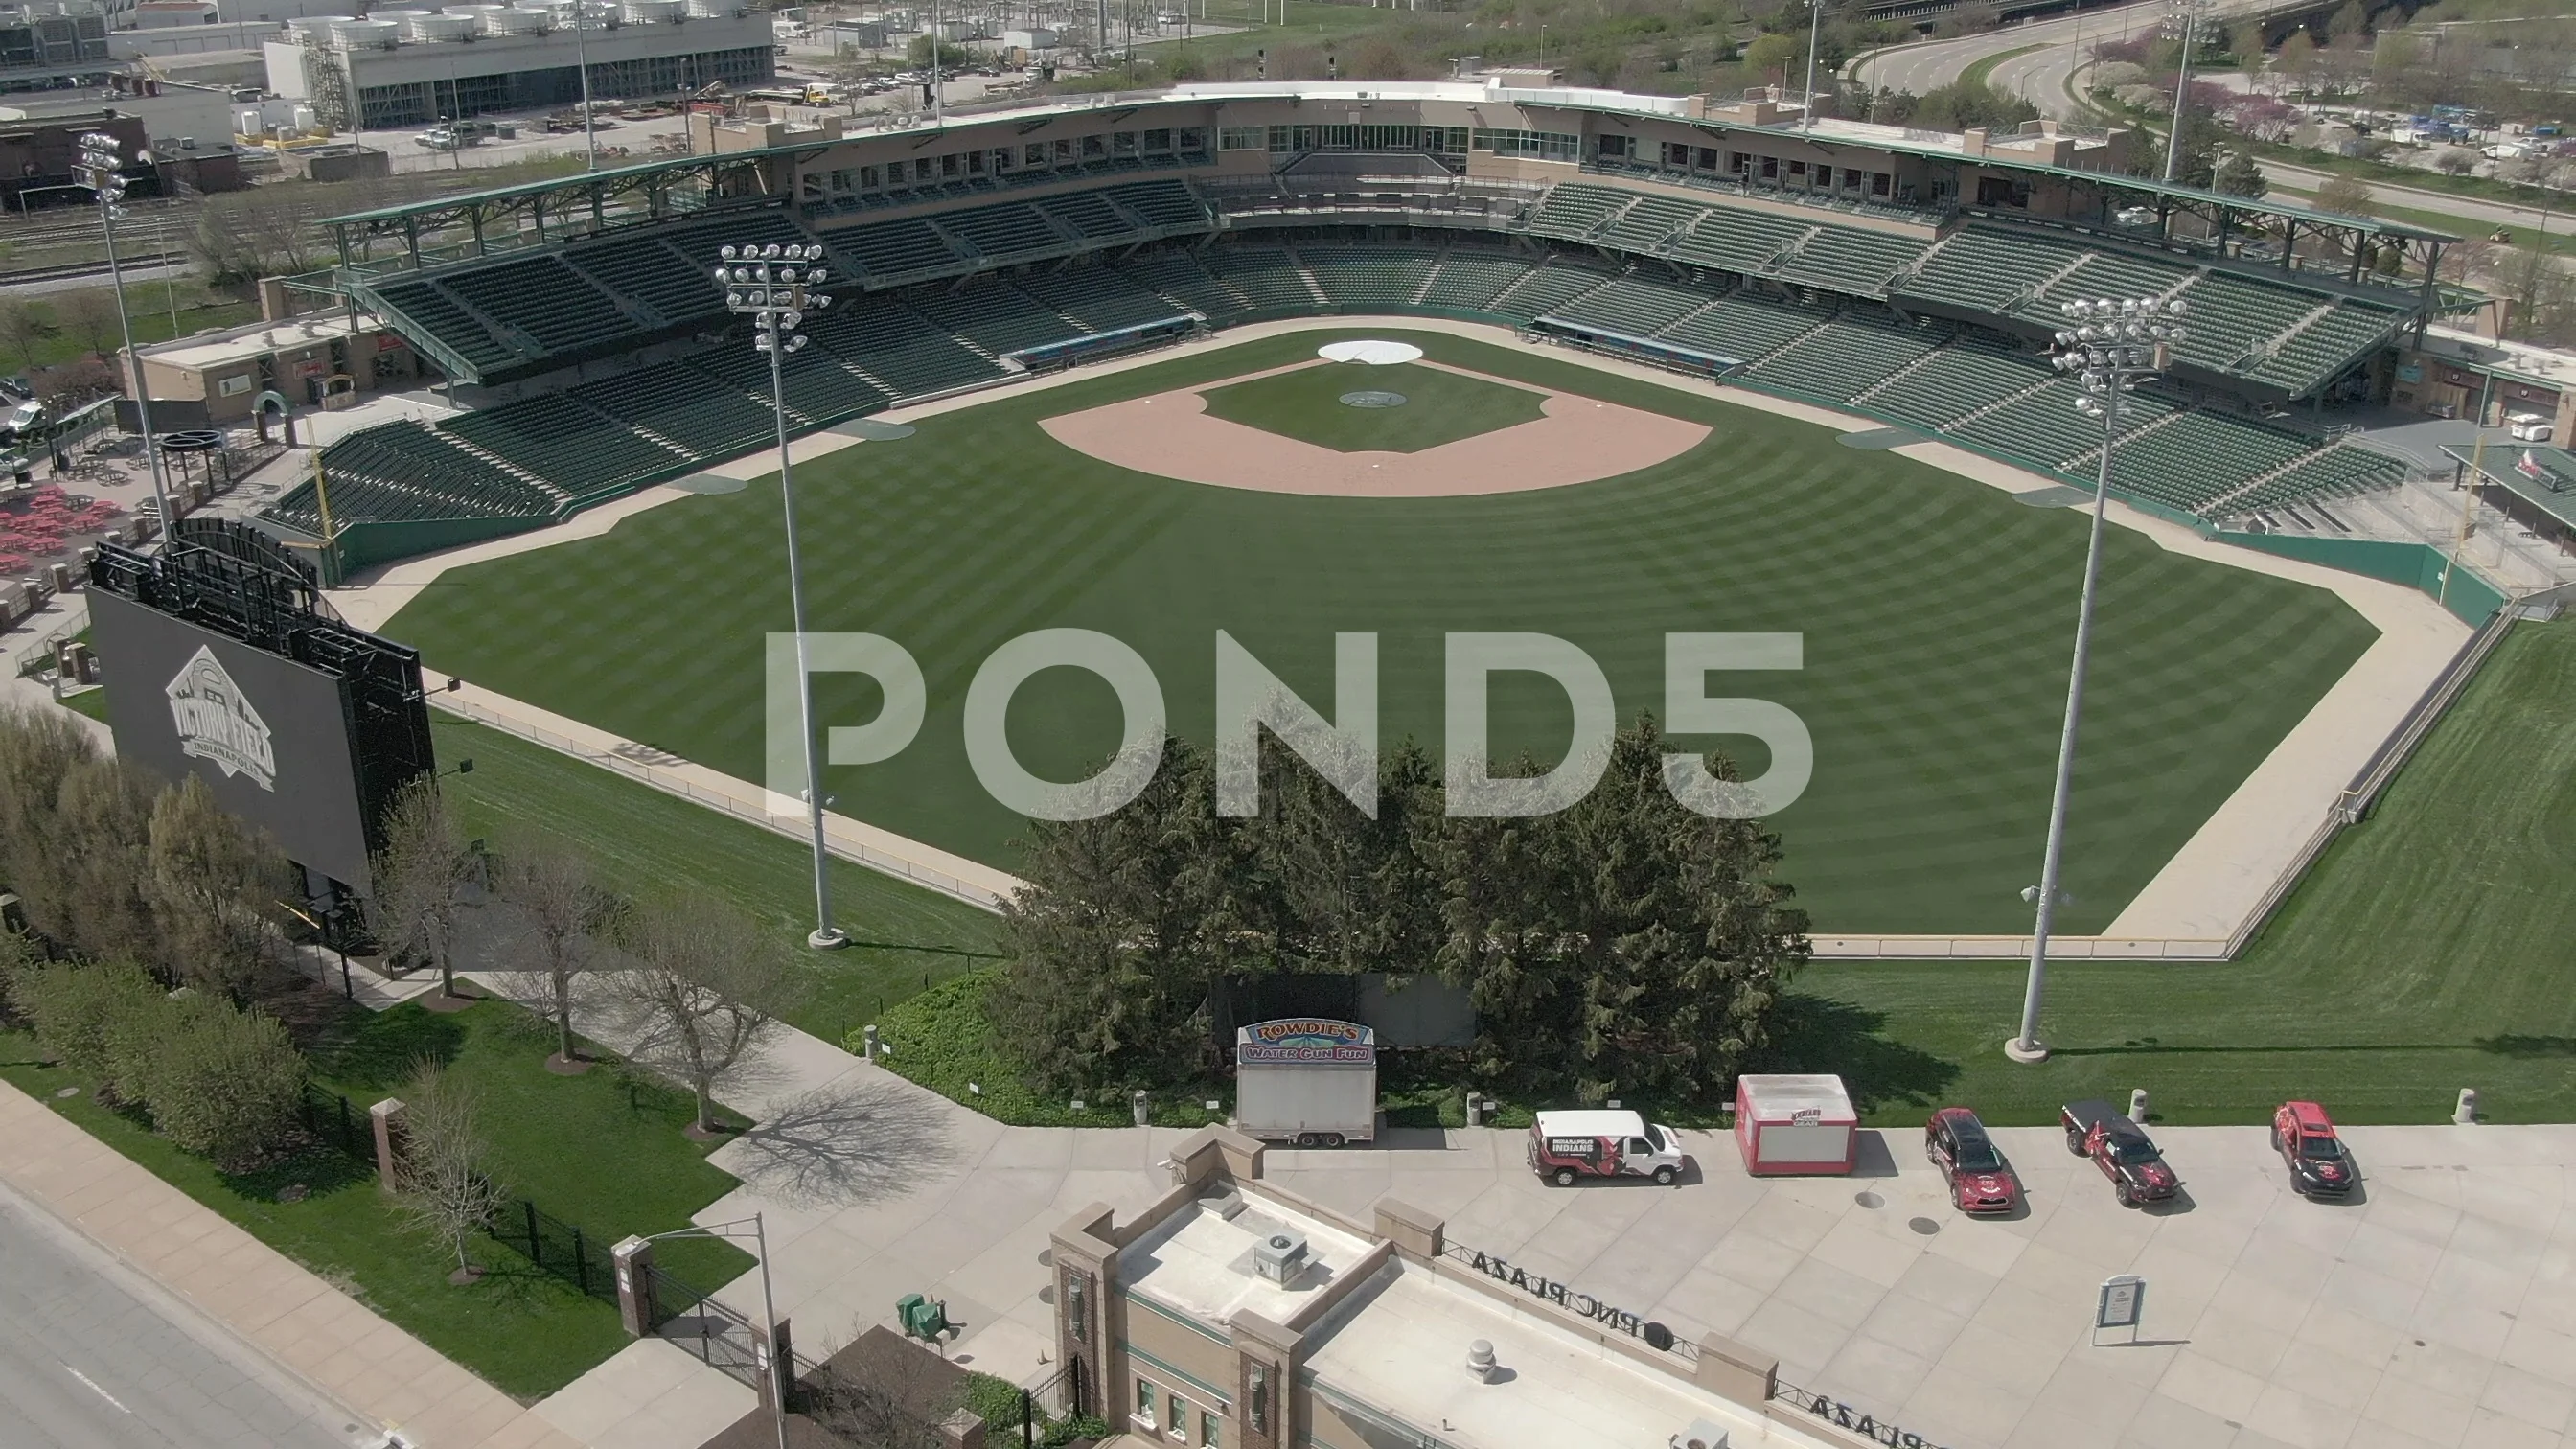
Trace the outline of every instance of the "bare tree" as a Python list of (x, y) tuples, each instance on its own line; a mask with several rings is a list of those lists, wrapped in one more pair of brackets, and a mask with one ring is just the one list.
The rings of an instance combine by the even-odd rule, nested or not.
[(457, 1263), (449, 1281), (460, 1285), (480, 1276), (468, 1253), (472, 1235), (488, 1222), (504, 1201), (503, 1191), (487, 1172), (488, 1143), (479, 1126), (479, 1101), (469, 1081), (449, 1073), (433, 1059), (419, 1061), (403, 1091), (405, 1135), (404, 1153), (396, 1187), (396, 1201), (406, 1225), (451, 1247)]
[(89, 354), (110, 354), (120, 342), (120, 319), (111, 289), (85, 288), (60, 294), (54, 310), (58, 325), (70, 334)]
[(777, 1014), (789, 1001), (795, 977), (777, 940), (731, 904), (708, 898), (651, 901), (627, 915), (620, 935), (630, 963), (607, 977), (612, 995), (633, 1012), (636, 1043), (629, 1056), (686, 1084), (696, 1096), (695, 1135), (714, 1133), (713, 1090), (734, 1078), (778, 1027)]
[(92, 959), (125, 959), (178, 967), (177, 950), (188, 936), (165, 936), (156, 923), (156, 907), (148, 888), (152, 873), (150, 856), (154, 790), (142, 776), (118, 759), (98, 758), (76, 761), (64, 777), (51, 839), (69, 901), (78, 903), (58, 937)]
[(282, 898), (292, 893), (288, 863), (272, 842), (220, 808), (203, 778), (192, 774), (180, 785), (163, 790), (153, 803), (149, 827), (148, 870), (142, 892), (153, 908), (153, 920), (179, 973), (200, 987), (239, 997), (247, 990), (274, 932), (273, 921)]
[(589, 859), (558, 840), (548, 837), (515, 844), (503, 857), (498, 893), (522, 915), (521, 939), (533, 950), (545, 975), (542, 1006), (558, 1028), (559, 1047), (554, 1065), (570, 1069), (579, 1063), (571, 1020), (573, 983), (589, 967), (595, 939), (613, 923), (621, 903), (598, 883)]
[(13, 297), (0, 300), (0, 346), (5, 346), (23, 368), (33, 368), (36, 345), (54, 332), (54, 327), (25, 300)]
[(94, 761), (98, 753), (91, 739), (65, 711), (36, 711), (10, 705), (0, 707), (0, 878), (20, 897), (31, 926), (56, 940), (69, 941), (73, 933), (72, 902), (78, 899), (61, 833), (60, 804), (66, 780), (75, 767)]
[(376, 929), (386, 949), (398, 955), (418, 955), (441, 974), (441, 997), (455, 1002), (454, 957), (457, 918), (478, 865), (432, 776), (420, 776), (398, 790), (383, 819), (385, 843), (372, 864)]

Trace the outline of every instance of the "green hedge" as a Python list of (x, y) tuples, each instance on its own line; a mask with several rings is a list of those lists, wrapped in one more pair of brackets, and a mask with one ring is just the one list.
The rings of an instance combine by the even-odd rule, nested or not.
[[(1024, 1067), (999, 1043), (986, 1006), (987, 993), (1002, 980), (1002, 968), (986, 968), (943, 982), (888, 1009), (879, 1020), (880, 1040), (892, 1048), (882, 1063), (905, 1078), (1010, 1126), (1115, 1127), (1132, 1125), (1128, 1085), (1110, 1084), (1088, 1090), (1083, 1110), (1074, 1111), (1070, 1099), (1041, 1094), (1027, 1085)], [(1161, 1126), (1195, 1127), (1223, 1121), (1231, 1114), (1231, 1087), (1201, 1083), (1153, 1092), (1151, 1120)], [(845, 1043), (854, 1054), (865, 1050), (863, 1032), (853, 1031)], [(1219, 1104), (1213, 1113), (1204, 1104), (1212, 1100)]]

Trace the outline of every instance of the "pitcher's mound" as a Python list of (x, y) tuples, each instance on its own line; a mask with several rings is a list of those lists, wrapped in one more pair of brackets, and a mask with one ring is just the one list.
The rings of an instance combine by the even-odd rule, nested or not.
[(1394, 365), (1416, 361), (1424, 356), (1422, 348), (1409, 344), (1384, 340), (1363, 339), (1336, 341), (1319, 348), (1318, 355), (1328, 362), (1351, 362), (1372, 365)]

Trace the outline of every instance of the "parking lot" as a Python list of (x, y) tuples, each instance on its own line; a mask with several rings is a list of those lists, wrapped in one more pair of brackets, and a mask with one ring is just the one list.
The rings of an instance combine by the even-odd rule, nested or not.
[[(2129, 1211), (2053, 1128), (1997, 1131), (2025, 1188), (2026, 1210), (2009, 1219), (1967, 1220), (1955, 1212), (1914, 1131), (1866, 1132), (1853, 1178), (1749, 1178), (1729, 1136), (1686, 1132), (1693, 1167), (1671, 1188), (1632, 1178), (1551, 1188), (1527, 1170), (1519, 1131), (1394, 1132), (1376, 1147), (1269, 1153), (1270, 1177), (1349, 1215), (1391, 1195), (1445, 1217), (1450, 1239), (1687, 1334), (1716, 1330), (1780, 1357), (1782, 1379), (1955, 1449), (2138, 1445), (2169, 1449), (2565, 1449), (2576, 1424), (2576, 1211), (2576, 1126), (2349, 1128), (2363, 1186), (2340, 1204), (2296, 1198), (2262, 1128), (2174, 1128), (2156, 1134), (2184, 1185), (2173, 1204)], [(1051, 1229), (1094, 1200), (1129, 1214), (1155, 1197), (1176, 1131), (1007, 1129), (861, 1065), (804, 1101), (778, 1105), (781, 1148), (752, 1135), (717, 1156), (746, 1183), (701, 1217), (767, 1214), (779, 1302), (808, 1346), (847, 1340), (915, 1290), (943, 1299), (968, 1330), (950, 1357), (1025, 1382), (1053, 1373), (1043, 1251)], [(676, 1417), (693, 1360), (666, 1344), (643, 1344), (547, 1403), (547, 1416), (586, 1432), (634, 1428), (633, 1442), (680, 1444), (692, 1427)], [(2124, 1272), (2148, 1282), (2140, 1333), (2089, 1333), (2099, 1284)], [(722, 1296), (757, 1305), (748, 1279)]]

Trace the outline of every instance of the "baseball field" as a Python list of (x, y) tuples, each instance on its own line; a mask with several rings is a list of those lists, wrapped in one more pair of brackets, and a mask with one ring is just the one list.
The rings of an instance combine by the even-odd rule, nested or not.
[[(1843, 447), (1817, 426), (1535, 353), (1441, 334), (1375, 328), (1346, 334), (1309, 331), (1205, 349), (921, 418), (912, 437), (856, 445), (798, 467), (810, 625), (888, 635), (920, 661), (930, 696), (921, 734), (896, 760), (829, 774), (840, 812), (1008, 868), (1022, 824), (987, 797), (967, 765), (960, 724), (967, 682), (994, 647), (1029, 630), (1072, 625), (1113, 634), (1152, 663), (1178, 732), (1205, 739), (1213, 713), (1214, 633), (1223, 628), (1329, 715), (1336, 631), (1378, 633), (1382, 736), (1440, 743), (1444, 633), (1531, 630), (1571, 639), (1600, 663), (1624, 715), (1661, 707), (1667, 631), (1781, 631), (1803, 636), (1801, 671), (1714, 676), (1713, 691), (1769, 698), (1797, 712), (1815, 739), (1814, 783), (1774, 821), (1788, 846), (1785, 870), (1822, 931), (1974, 933), (2025, 930), (2063, 702), (2085, 521), (1891, 453)], [(763, 636), (789, 620), (775, 476), (739, 492), (689, 497), (627, 517), (606, 535), (450, 569), (389, 623), (439, 670), (753, 781), (763, 776)], [(2110, 535), (2062, 928), (2099, 931), (2369, 645), (2373, 628), (2326, 591), (2165, 551), (2116, 528)], [(1118, 706), (1097, 677), (1051, 668), (1019, 691), (1007, 731), (1022, 762), (1051, 779), (1083, 776), (1117, 745)], [(1572, 726), (1563, 694), (1536, 676), (1499, 675), (1491, 708), (1497, 754), (1561, 757)], [(817, 691), (824, 724), (863, 724), (879, 703), (858, 676), (826, 676)], [(1425, 354), (1398, 367), (1316, 362), (1336, 336), (1400, 340)], [(1706, 736), (1689, 744), (1740, 752), (1748, 774), (1768, 765), (1754, 741)]]

